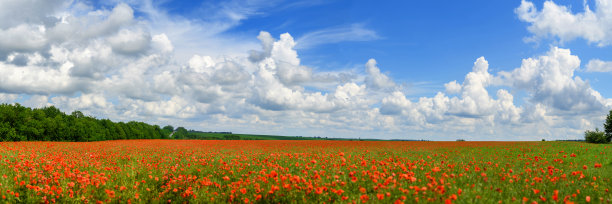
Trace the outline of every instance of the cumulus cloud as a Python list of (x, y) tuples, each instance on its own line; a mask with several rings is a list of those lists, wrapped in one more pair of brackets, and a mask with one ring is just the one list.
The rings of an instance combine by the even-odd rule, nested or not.
[[(133, 30), (123, 29), (115, 35), (108, 38), (108, 41), (112, 47), (113, 51), (124, 54), (136, 54), (141, 53), (145, 50), (149, 48), (151, 40), (151, 37), (149, 33), (139, 29), (137, 30)], [(161, 50), (167, 49), (165, 45)]]
[(112, 104), (106, 100), (105, 96), (98, 94), (83, 94), (76, 97), (70, 97), (64, 96), (54, 97), (50, 100), (55, 104), (61, 104), (68, 107), (72, 110), (81, 110), (100, 109), (111, 108)]
[[(498, 89), (497, 94), (497, 99), (492, 98), (489, 94), (487, 89), (492, 83), (494, 76), (488, 72), (488, 63), (483, 56), (475, 61), (471, 72), (467, 74), (462, 84), (452, 81), (445, 85), (448, 94), (461, 94), (458, 96), (450, 97), (441, 92), (430, 98), (426, 97), (422, 97), (414, 103), (408, 100), (404, 94), (398, 91), (393, 92), (390, 96), (383, 98), (380, 111), (382, 114), (393, 115), (400, 114), (408, 117), (407, 119), (412, 123), (424, 125), (428, 123), (441, 123), (451, 119), (466, 118), (479, 120), (482, 122), (489, 122), (492, 120), (502, 123), (515, 123), (519, 122), (522, 108), (515, 106), (513, 96), (506, 90), (502, 89)], [(471, 120), (464, 120), (464, 122), (474, 122)]]
[(574, 75), (579, 68), (580, 64), (580, 59), (576, 56), (571, 54), (570, 50), (553, 47), (546, 55), (535, 58), (524, 59), (520, 67), (510, 72), (503, 72), (499, 74), (509, 83), (516, 88), (529, 91), (531, 94), (530, 100), (534, 103), (541, 103), (561, 111), (570, 111), (576, 113), (584, 111), (599, 111), (605, 108), (605, 100), (600, 93), (592, 89), (588, 83), (579, 77)]
[(377, 66), (377, 63), (375, 59), (370, 59), (366, 64), (366, 71), (367, 75), (365, 81), (366, 85), (371, 88), (378, 89), (383, 89), (395, 87), (396, 85), (388, 76), (380, 72), (380, 70)]
[(557, 4), (551, 1), (545, 1), (541, 10), (538, 10), (532, 2), (528, 1), (522, 0), (520, 6), (514, 10), (521, 20), (530, 24), (528, 29), (533, 35), (531, 40), (552, 36), (559, 38), (562, 41), (570, 41), (577, 38), (582, 38), (591, 43), (595, 43), (599, 46), (606, 46), (612, 44), (612, 2), (608, 0), (595, 0), (595, 12), (585, 3), (583, 12), (577, 13), (572, 13), (568, 7)]
[(51, 24), (58, 19), (49, 16), (61, 10), (65, 9), (69, 6), (69, 2), (62, 0), (33, 0), (29, 1), (15, 0), (3, 0), (0, 9), (0, 19), (6, 19), (0, 21), (0, 28), (8, 28), (17, 26), (22, 23), (35, 24)]
[(11, 64), (0, 62), (0, 91), (7, 93), (30, 94), (72, 93), (79, 91), (89, 91), (91, 87), (87, 80), (76, 78), (70, 76), (70, 71), (74, 66), (74, 64), (69, 62), (62, 64), (57, 68), (34, 66), (22, 67)]
[(491, 114), (493, 110), (495, 101), (490, 97), (486, 88), (490, 84), (493, 77), (488, 71), (488, 63), (483, 56), (474, 61), (473, 71), (467, 74), (461, 88), (461, 98), (455, 97), (451, 98), (450, 103), (450, 113), (453, 114), (469, 117), (477, 117)]
[(585, 71), (590, 72), (612, 72), (612, 62), (610, 61), (604, 61), (597, 59), (593, 59), (589, 61), (586, 66)]
[(3, 30), (0, 29), (0, 52), (7, 52), (11, 51), (24, 52), (29, 52), (38, 50), (42, 48), (47, 44), (47, 40), (45, 36), (45, 30), (44, 26), (38, 25), (32, 25), (23, 24), (13, 27)]
[(461, 90), (461, 85), (456, 82), (458, 81), (455, 80), (450, 82), (449, 82), (445, 84), (444, 85), (447, 93), (451, 94), (455, 94), (460, 92)]

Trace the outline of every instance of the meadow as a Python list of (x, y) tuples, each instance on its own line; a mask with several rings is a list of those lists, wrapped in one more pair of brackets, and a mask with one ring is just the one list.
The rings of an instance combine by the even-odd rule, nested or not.
[(390, 141), (334, 141), (314, 140), (310, 141), (272, 140), (235, 141), (223, 140), (117, 140), (96, 142), (0, 142), (0, 202), (13, 203), (190, 203), (421, 203), (582, 203), (590, 202), (610, 203), (612, 183), (612, 145), (594, 144), (575, 142), (412, 142)]

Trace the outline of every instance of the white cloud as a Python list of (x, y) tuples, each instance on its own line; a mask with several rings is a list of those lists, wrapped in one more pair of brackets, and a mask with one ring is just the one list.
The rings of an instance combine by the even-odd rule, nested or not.
[(39, 108), (40, 108), (52, 105), (48, 102), (49, 98), (49, 97), (45, 95), (32, 95), (28, 100), (24, 101), (23, 105), (28, 107)]
[(377, 33), (373, 30), (365, 28), (363, 24), (352, 24), (344, 26), (328, 28), (307, 33), (301, 36), (297, 41), (297, 49), (306, 49), (314, 47), (318, 45), (325, 44), (342, 42), (347, 41), (366, 41), (375, 40), (380, 38)]
[(497, 110), (496, 114), (495, 119), (502, 122), (511, 123), (517, 124), (520, 120), (521, 114), (523, 111), (523, 109), (515, 106), (514, 101), (514, 96), (510, 94), (507, 90), (499, 89), (497, 92), (497, 96), (498, 100), (496, 110)]
[(12, 94), (0, 93), (0, 103), (12, 103), (19, 98), (19, 95), (17, 94)]
[(162, 34), (154, 35), (152, 38), (152, 46), (156, 49), (164, 53), (168, 53), (173, 51), (174, 49), (174, 47), (171, 42), (168, 38), (163, 32)]
[(597, 59), (592, 59), (587, 63), (585, 72), (586, 71), (589, 72), (612, 72), (612, 62), (610, 61), (604, 61)]
[(22, 23), (35, 24), (40, 24), (53, 23), (54, 19), (49, 17), (57, 12), (67, 8), (71, 2), (64, 0), (30, 0), (26, 1), (22, 0), (3, 0), (0, 7), (0, 19), (5, 19), (0, 21), (0, 28), (7, 28), (17, 26)]
[[(109, 43), (113, 49), (113, 51), (124, 54), (136, 54), (141, 53), (149, 48), (151, 40), (151, 37), (149, 33), (144, 31), (140, 29), (135, 30), (123, 29), (115, 35), (108, 38)], [(162, 50), (169, 50), (167, 44), (163, 46)], [(162, 38), (158, 40), (163, 40)]]
[(439, 92), (433, 98), (422, 97), (414, 103), (408, 100), (403, 93), (396, 91), (390, 96), (383, 98), (380, 110), (382, 114), (393, 115), (398, 114), (408, 116), (407, 120), (411, 123), (423, 125), (431, 124), (447, 123), (452, 119), (472, 124), (475, 120), (484, 123), (490, 123), (494, 120), (501, 124), (510, 123), (518, 123), (522, 109), (514, 104), (514, 97), (507, 91), (500, 88), (497, 92), (497, 100), (490, 97), (486, 88), (491, 85), (493, 77), (488, 71), (488, 63), (483, 57), (479, 57), (474, 63), (472, 72), (468, 73), (461, 85), (454, 81), (445, 84), (448, 93), (453, 94), (460, 93), (459, 97), (449, 97), (444, 94)]
[(0, 91), (7, 93), (41, 94), (60, 93), (72, 93), (78, 91), (87, 91), (90, 87), (88, 81), (78, 78), (74, 78), (70, 76), (70, 70), (75, 66), (71, 63), (60, 64), (58, 68), (35, 66), (21, 67), (0, 62)]
[(488, 63), (482, 56), (474, 62), (473, 71), (467, 74), (461, 88), (461, 98), (454, 97), (450, 99), (450, 108), (449, 113), (469, 117), (478, 117), (486, 115), (490, 115), (493, 111), (495, 101), (490, 97), (486, 88), (490, 84), (493, 77), (492, 75), (488, 73)]
[(583, 12), (579, 13), (572, 13), (568, 7), (557, 4), (551, 1), (545, 1), (541, 10), (538, 10), (532, 2), (528, 1), (522, 0), (520, 6), (514, 10), (519, 18), (523, 21), (530, 23), (528, 29), (533, 35), (531, 40), (552, 36), (559, 38), (562, 41), (570, 41), (577, 38), (582, 38), (591, 43), (597, 43), (598, 46), (606, 46), (612, 44), (612, 1), (608, 0), (595, 0), (596, 7), (594, 12), (585, 3)]
[(451, 94), (455, 94), (460, 92), (461, 90), (461, 85), (456, 82), (458, 81), (455, 80), (450, 82), (449, 82), (445, 84), (444, 85), (447, 93)]
[(580, 63), (580, 59), (576, 56), (571, 54), (570, 50), (553, 47), (546, 55), (535, 58), (524, 59), (520, 67), (510, 72), (503, 72), (499, 74), (515, 88), (529, 91), (531, 94), (530, 100), (534, 103), (541, 103), (561, 111), (577, 113), (585, 111), (599, 111), (606, 108), (605, 99), (596, 91), (591, 88), (587, 81), (583, 80), (573, 74), (579, 69)]
[(377, 66), (377, 63), (375, 59), (369, 59), (367, 63), (366, 64), (366, 71), (367, 75), (365, 81), (366, 85), (370, 88), (379, 89), (386, 89), (395, 87), (396, 85), (388, 76), (380, 72), (380, 70)]
[(90, 109), (102, 110), (112, 108), (113, 105), (109, 102), (106, 99), (103, 95), (97, 94), (82, 94), (82, 95), (75, 97), (59, 96), (51, 98), (51, 100), (54, 104), (58, 104), (62, 107), (64, 107), (70, 110), (92, 110)]
[(45, 28), (40, 25), (34, 25), (22, 24), (15, 27), (12, 27), (5, 30), (0, 29), (0, 52), (11, 52), (9, 51), (26, 52), (35, 51), (40, 49), (44, 47), (47, 43), (47, 39), (45, 37)]
[(402, 92), (398, 91), (394, 91), (392, 94), (382, 99), (381, 107), (380, 109), (380, 113), (386, 115), (391, 115), (404, 114), (403, 112), (412, 108), (412, 102), (406, 98), (406, 97)]

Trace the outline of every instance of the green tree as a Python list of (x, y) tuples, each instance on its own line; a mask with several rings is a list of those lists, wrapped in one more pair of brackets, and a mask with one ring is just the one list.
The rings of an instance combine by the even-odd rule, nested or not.
[(599, 130), (597, 127), (595, 131), (591, 131), (587, 130), (585, 133), (585, 141), (589, 143), (606, 143), (608, 142), (605, 136), (604, 132), (600, 131)]
[(183, 127), (178, 127), (173, 135), (173, 138), (178, 139), (184, 139), (188, 137), (188, 131)]
[(174, 131), (174, 127), (170, 125), (167, 125), (163, 127), (163, 131), (164, 130), (171, 132)]
[(15, 137), (16, 137), (16, 133), (14, 129), (8, 123), (4, 122), (0, 122), (0, 140), (3, 141), (12, 141), (11, 139)]
[(76, 118), (83, 118), (84, 116), (84, 114), (80, 111), (76, 110), (78, 111), (74, 111), (71, 113), (71, 117), (72, 116)]
[[(23, 141), (27, 140), (36, 141), (93, 141), (123, 139), (166, 139), (174, 130), (173, 126), (168, 126), (161, 128), (157, 125), (152, 125), (142, 122), (131, 121), (127, 123), (121, 122), (115, 123), (108, 119), (97, 119), (94, 117), (84, 115), (81, 111), (75, 110), (69, 115), (62, 112), (57, 108), (52, 106), (41, 108), (29, 108), (17, 104), (0, 104), (0, 141)], [(189, 132), (184, 128), (180, 128), (179, 138), (189, 138)]]
[(53, 106), (48, 106), (50, 107), (46, 107), (42, 108), (43, 113), (44, 112), (46, 116), (50, 118), (54, 118), (59, 115), (65, 115), (57, 108)]
[(161, 138), (164, 139), (168, 139), (170, 134), (174, 131), (174, 127), (170, 125), (166, 125), (168, 126), (164, 126), (161, 130)]
[(610, 142), (612, 139), (612, 110), (610, 110), (609, 114), (608, 114), (604, 123), (604, 130), (607, 141), (608, 142)]

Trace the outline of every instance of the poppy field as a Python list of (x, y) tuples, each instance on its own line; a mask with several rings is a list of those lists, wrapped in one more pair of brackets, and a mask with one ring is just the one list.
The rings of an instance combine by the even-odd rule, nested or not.
[(612, 156), (612, 146), (572, 142), (411, 142), (389, 141), (243, 141), (155, 140), (121, 140), (97, 142), (0, 142), (0, 202), (5, 203), (118, 203), (351, 203), (573, 203), (610, 203), (612, 199)]

